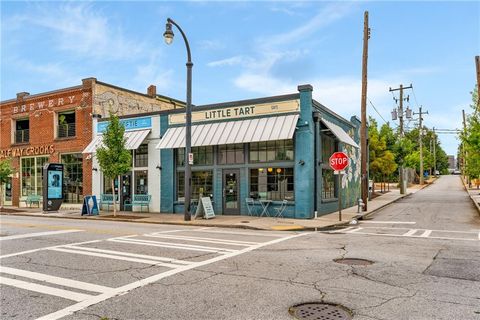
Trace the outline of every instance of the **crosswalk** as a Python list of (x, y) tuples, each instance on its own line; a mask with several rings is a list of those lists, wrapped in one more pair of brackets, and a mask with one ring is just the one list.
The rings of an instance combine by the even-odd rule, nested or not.
[[(72, 301), (74, 303), (65, 308), (37, 318), (39, 320), (58, 319), (115, 296), (179, 273), (236, 256), (269, 245), (307, 234), (257, 232), (247, 231), (227, 231), (229, 230), (200, 228), (171, 230), (142, 234), (128, 235), (100, 240), (95, 240), (47, 247), (24, 251), (0, 256), (0, 286), (12, 287)], [(31, 255), (39, 252), (55, 255), (61, 254), (73, 257), (80, 256), (84, 259), (101, 259), (110, 264), (115, 263), (129, 263), (133, 266), (139, 265), (147, 265), (157, 268), (160, 272), (136, 281), (115, 287), (75, 280), (59, 276), (15, 268), (8, 266), (8, 258)], [(197, 253), (203, 253), (200, 260)], [(70, 230), (76, 232), (82, 230)]]
[(325, 231), (322, 233), (335, 234), (343, 234), (366, 235), (372, 236), (395, 237), (417, 238), (422, 239), (458, 240), (461, 241), (480, 241), (480, 231), (467, 231), (445, 230), (435, 230), (415, 228), (385, 227), (352, 226), (331, 231)]

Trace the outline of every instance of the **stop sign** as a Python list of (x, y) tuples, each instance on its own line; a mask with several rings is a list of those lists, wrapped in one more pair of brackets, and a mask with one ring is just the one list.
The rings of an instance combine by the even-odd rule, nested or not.
[(339, 171), (343, 170), (348, 166), (349, 162), (349, 160), (347, 156), (344, 152), (336, 152), (329, 158), (329, 162), (330, 166), (333, 170)]

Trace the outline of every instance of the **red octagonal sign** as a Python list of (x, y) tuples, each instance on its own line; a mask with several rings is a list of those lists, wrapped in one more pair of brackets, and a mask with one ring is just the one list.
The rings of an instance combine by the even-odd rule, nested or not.
[(329, 160), (330, 167), (334, 170), (339, 171), (343, 170), (348, 166), (349, 162), (349, 160), (347, 156), (344, 152), (337, 152), (333, 153)]

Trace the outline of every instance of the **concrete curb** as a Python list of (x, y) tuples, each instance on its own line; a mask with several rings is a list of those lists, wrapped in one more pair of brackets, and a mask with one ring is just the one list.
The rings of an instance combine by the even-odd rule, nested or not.
[(463, 178), (461, 178), (462, 182), (463, 185), (465, 190), (472, 201), (478, 212), (478, 213), (480, 217), (480, 203), (478, 203), (470, 193), (465, 182)]

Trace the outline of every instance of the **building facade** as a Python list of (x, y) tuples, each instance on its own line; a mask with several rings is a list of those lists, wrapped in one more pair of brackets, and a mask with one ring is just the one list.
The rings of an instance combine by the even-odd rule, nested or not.
[[(360, 121), (354, 117), (349, 121), (339, 116), (313, 99), (311, 85), (298, 86), (298, 93), (280, 96), (195, 107), (192, 114), (192, 151), (193, 155), (192, 178), (192, 200), (206, 195), (212, 199), (216, 214), (243, 214), (276, 215), (284, 205), (283, 217), (309, 218), (338, 210), (338, 194), (342, 191), (343, 207), (353, 206), (360, 195), (360, 153), (358, 145)], [(160, 115), (161, 139), (157, 147), (160, 151), (161, 174), (160, 187), (160, 212), (184, 212), (185, 127), (184, 111), (173, 111)], [(339, 182), (329, 166), (329, 158), (334, 151), (346, 151), (351, 163)]]
[[(82, 79), (82, 85), (34, 95), (23, 92), (17, 94), (17, 98), (0, 102), (0, 160), (10, 159), (15, 171), (6, 185), (2, 195), (7, 205), (26, 206), (25, 199), (30, 195), (42, 195), (42, 167), (45, 162), (59, 162), (64, 164), (64, 207), (79, 207), (83, 202), (83, 195), (92, 195), (92, 178), (98, 171), (94, 154), (83, 152), (96, 136), (97, 120), (108, 116), (112, 112), (123, 117), (133, 114), (149, 113), (182, 107), (182, 102), (157, 95), (155, 86), (149, 86), (146, 94), (133, 91), (98, 81), (94, 78)], [(149, 167), (140, 160), (138, 169)], [(137, 158), (141, 156), (144, 146), (137, 153)]]

